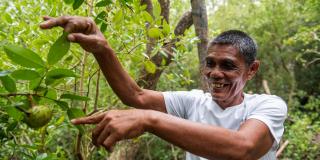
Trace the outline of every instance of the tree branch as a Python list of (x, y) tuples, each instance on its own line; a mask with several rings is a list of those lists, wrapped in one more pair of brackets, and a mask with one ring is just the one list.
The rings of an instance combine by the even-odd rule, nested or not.
[[(156, 43), (156, 39), (152, 38), (150, 38), (147, 34), (148, 41), (146, 51), (146, 55), (150, 55)], [(154, 18), (153, 12), (153, 8), (152, 1), (150, 0), (141, 0), (140, 3), (141, 5), (145, 5), (147, 6), (146, 11)], [(150, 26), (149, 22), (146, 22), (146, 29), (148, 30)]]
[[(171, 62), (171, 58), (174, 56), (173, 48), (176, 48), (175, 44), (179, 41), (179, 38), (174, 38), (176, 39), (172, 39), (169, 43), (165, 43), (162, 47), (161, 50), (165, 52), (167, 56), (162, 55), (159, 51), (155, 56), (151, 57), (151, 61), (157, 66), (156, 72), (154, 73), (148, 73), (145, 69), (145, 67), (141, 72), (141, 76), (138, 80), (138, 84), (143, 87), (146, 88), (151, 89), (155, 89), (158, 81), (164, 69), (164, 66), (168, 66)], [(182, 16), (174, 30), (176, 37), (178, 37), (184, 34), (185, 30), (187, 30), (192, 24), (192, 19), (191, 12), (189, 11)], [(164, 59), (165, 63), (161, 64)]]
[(174, 33), (176, 36), (183, 35), (186, 29), (188, 29), (193, 23), (191, 11), (187, 11), (187, 12), (182, 15), (184, 16), (182, 16), (174, 30)]
[(94, 104), (94, 111), (97, 111), (97, 107), (99, 94), (99, 88), (100, 74), (100, 70), (99, 68), (98, 72), (96, 86), (96, 92)]
[(18, 96), (33, 96), (38, 94), (28, 93), (10, 93), (8, 94), (0, 94), (0, 97), (5, 97)]
[(160, 14), (169, 24), (169, 15), (170, 11), (169, 13), (170, 1), (168, 0), (158, 0), (159, 3), (161, 7), (161, 14)]

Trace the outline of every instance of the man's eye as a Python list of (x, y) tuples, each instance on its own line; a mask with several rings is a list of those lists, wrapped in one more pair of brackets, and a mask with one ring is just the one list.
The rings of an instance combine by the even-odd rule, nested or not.
[(233, 70), (237, 67), (235, 65), (230, 63), (225, 63), (227, 64), (223, 64), (222, 67), (223, 69), (228, 70)]
[(214, 66), (214, 62), (211, 60), (206, 60), (206, 67), (213, 67)]

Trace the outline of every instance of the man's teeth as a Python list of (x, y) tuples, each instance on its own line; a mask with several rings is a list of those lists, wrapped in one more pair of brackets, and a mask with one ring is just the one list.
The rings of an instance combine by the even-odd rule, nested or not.
[(211, 84), (212, 88), (221, 88), (225, 85), (221, 84), (212, 84), (212, 86)]

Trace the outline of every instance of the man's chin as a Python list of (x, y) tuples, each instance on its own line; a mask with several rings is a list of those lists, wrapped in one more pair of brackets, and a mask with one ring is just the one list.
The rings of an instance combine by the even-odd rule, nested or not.
[(225, 99), (225, 96), (221, 94), (217, 93), (211, 92), (212, 99), (216, 101), (221, 101)]

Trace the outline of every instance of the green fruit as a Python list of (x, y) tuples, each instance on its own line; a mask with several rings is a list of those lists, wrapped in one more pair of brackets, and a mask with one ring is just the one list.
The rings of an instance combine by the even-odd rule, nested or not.
[(26, 114), (24, 118), (24, 122), (30, 127), (36, 129), (41, 127), (45, 125), (51, 120), (52, 116), (52, 112), (50, 108), (46, 106), (41, 105), (39, 106), (34, 106), (26, 112), (28, 112), (28, 114)]

